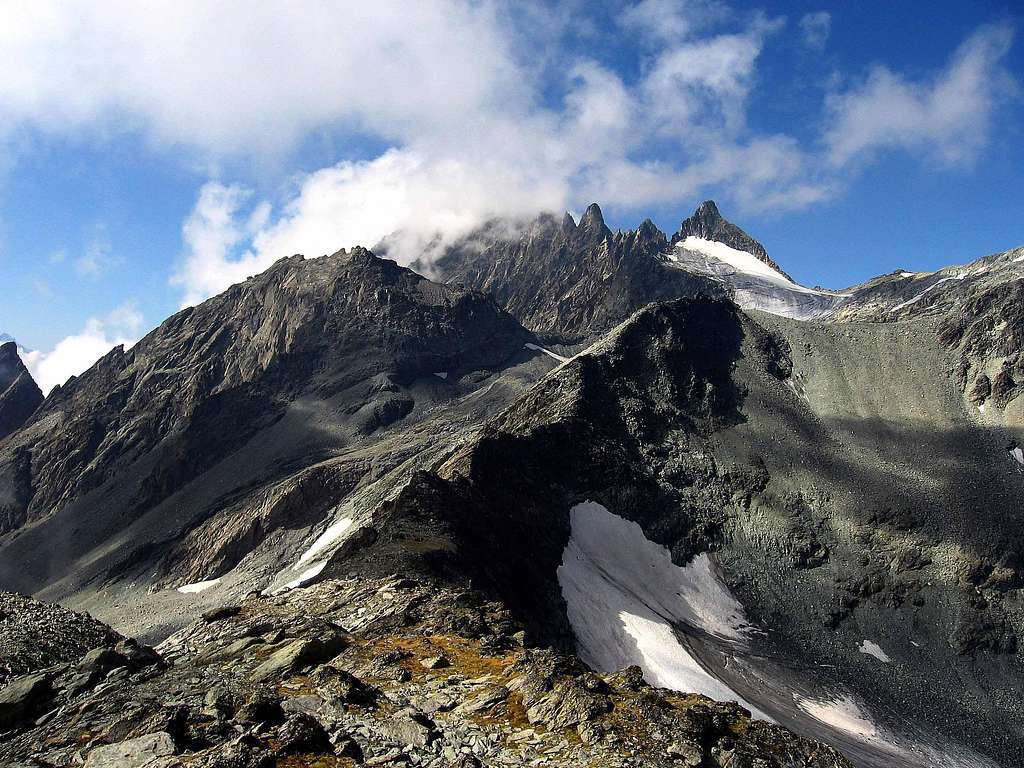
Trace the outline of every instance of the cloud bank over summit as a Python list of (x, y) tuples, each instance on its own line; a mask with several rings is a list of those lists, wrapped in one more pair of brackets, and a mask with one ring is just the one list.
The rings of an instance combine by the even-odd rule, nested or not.
[[(612, 211), (644, 213), (645, 206), (678, 205), (681, 212), (713, 190), (743, 212), (792, 211), (835, 199), (865, 165), (892, 148), (948, 163), (969, 163), (984, 147), (1001, 95), (1014, 88), (1005, 60), (1014, 32), (1007, 24), (977, 28), (937, 73), (909, 75), (880, 64), (867, 72), (838, 73), (817, 87), (818, 112), (801, 131), (753, 125), (751, 105), (773, 76), (760, 68), (768, 46), (823, 51), (838, 23), (826, 10), (789, 18), (708, 1), (650, 0), (597, 7), (583, 2), (428, 0), (417, 2), (227, 2), (206, 4), (17, 2), (0, 34), (0, 152), (14, 159), (24, 142), (87, 142), (106, 147), (129, 135), (153, 152), (172, 156), (201, 180), (194, 207), (182, 225), (182, 249), (166, 277), (183, 305), (193, 304), (295, 252), (316, 256), (357, 244), (371, 246), (398, 230), (389, 253), (405, 264), (423, 256), (426, 247), (463, 235), (493, 216), (519, 217), (545, 210), (578, 210), (595, 199)], [(329, 144), (331, 162), (308, 168), (293, 160), (311, 141)], [(268, 178), (288, 167), (302, 170), (268, 184)]]

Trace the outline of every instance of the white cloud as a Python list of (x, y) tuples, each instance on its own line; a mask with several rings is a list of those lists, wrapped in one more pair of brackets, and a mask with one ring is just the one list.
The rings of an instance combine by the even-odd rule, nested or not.
[(78, 136), (83, 129), (107, 134), (127, 129), (140, 131), (158, 144), (185, 145), (213, 154), (282, 151), (323, 126), (346, 124), (400, 141), (423, 131), (456, 130), (464, 117), (495, 103), (525, 103), (529, 98), (511, 57), (495, 3), (454, 0), (378, 0), (373, 3), (349, 0), (327, 3), (311, 0), (254, 3), (241, 0), (197, 4), (159, 0), (142, 4), (128, 0), (85, 1), (13, 0), (4, 4), (0, 36), (0, 133), (24, 125), (58, 135)]
[(951, 165), (971, 163), (987, 142), (991, 119), (1000, 96), (1013, 84), (1003, 62), (1012, 42), (1013, 32), (1009, 26), (986, 26), (973, 33), (955, 52), (945, 70), (932, 80), (913, 82), (883, 66), (874, 66), (864, 82), (844, 92), (834, 92), (829, 99), (830, 126), (825, 136), (829, 160), (836, 168), (882, 149), (899, 148), (923, 153)]
[(831, 28), (831, 14), (825, 10), (806, 14), (801, 17), (799, 24), (804, 44), (815, 50), (823, 50), (827, 43)]
[[(84, 277), (97, 278), (119, 262), (119, 259), (112, 254), (109, 242), (103, 236), (94, 236), (87, 245), (85, 251), (74, 263), (74, 267), (77, 274)], [(60, 263), (59, 259), (52, 263)]]
[(50, 352), (38, 351), (22, 352), (24, 362), (44, 394), (48, 394), (55, 386), (65, 384), (70, 377), (79, 375), (117, 345), (132, 346), (137, 339), (142, 326), (143, 318), (134, 303), (128, 302), (116, 308), (106, 316), (89, 318), (81, 332), (62, 339)]
[(725, 4), (716, 0), (643, 0), (625, 7), (618, 17), (618, 23), (628, 31), (635, 32), (654, 41), (680, 41), (710, 24), (728, 18), (730, 11)]
[(645, 119), (655, 122), (658, 132), (663, 135), (688, 136), (711, 133), (716, 136), (736, 136), (745, 128), (746, 103), (753, 84), (756, 63), (767, 37), (781, 28), (782, 21), (758, 19), (743, 33), (727, 34), (681, 43), (667, 48), (659, 55), (642, 83), (643, 94), (646, 102)]
[[(358, 244), (371, 246), (389, 237), (390, 254), (405, 263), (426, 255), (423, 250), (462, 234), (493, 216), (528, 216), (541, 210), (578, 209), (593, 200), (621, 209), (692, 200), (713, 188), (748, 209), (786, 209), (807, 206), (835, 194), (844, 165), (880, 146), (924, 148), (946, 157), (969, 154), (982, 144), (993, 105), (993, 88), (983, 77), (993, 72), (1009, 42), (1006, 30), (978, 34), (960, 50), (947, 72), (931, 84), (916, 84), (880, 68), (863, 85), (831, 95), (825, 147), (806, 148), (791, 136), (752, 132), (748, 121), (749, 97), (758, 83), (758, 59), (783, 21), (736, 12), (717, 0), (641, 0), (623, 9), (616, 21), (641, 41), (639, 66), (624, 74), (562, 47), (565, 34), (593, 26), (584, 2), (568, 14), (539, 2), (522, 4), (501, 0), (353, 0), (184, 4), (176, 2), (10, 0), (0, 34), (0, 136), (26, 130), (54, 137), (141, 135), (156, 145), (183, 147), (190, 162), (218, 168), (225, 157), (286, 159), (289, 151), (320, 132), (364, 135), (389, 148), (366, 160), (340, 156), (339, 162), (296, 178), (292, 192), (270, 202), (213, 171), (183, 229), (184, 251), (173, 280), (192, 304), (294, 252), (315, 256)], [(809, 13), (800, 28), (810, 43), (827, 33), (826, 15)], [(87, 254), (75, 265), (83, 275), (100, 272), (102, 261)]]

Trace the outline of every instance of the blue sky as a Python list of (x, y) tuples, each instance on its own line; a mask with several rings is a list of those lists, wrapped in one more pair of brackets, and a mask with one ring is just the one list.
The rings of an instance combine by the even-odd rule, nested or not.
[(0, 266), (5, 282), (0, 328), (37, 352), (30, 363), (46, 387), (87, 365), (113, 343), (131, 342), (184, 304), (197, 301), (295, 251), (314, 256), (402, 230), (395, 252), (402, 261), (418, 257), (435, 232), (454, 238), (494, 212), (523, 217), (540, 208), (580, 210), (596, 199), (612, 227), (633, 228), (647, 215), (670, 234), (703, 198), (714, 197), (725, 214), (760, 240), (801, 283), (842, 287), (897, 268), (928, 270), (1022, 244), (1024, 117), (1019, 9), (1006, 2), (857, 3), (648, 0), (597, 3), (428, 0), (418, 3), (221, 3), (217, 4), (49, 3), (0, 5), (0, 179)]

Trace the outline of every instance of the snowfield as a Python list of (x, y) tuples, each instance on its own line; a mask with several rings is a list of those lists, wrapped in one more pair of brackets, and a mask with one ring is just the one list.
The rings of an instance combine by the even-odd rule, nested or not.
[(692, 236), (676, 244), (674, 252), (664, 256), (672, 266), (696, 273), (708, 275), (731, 286), (738, 305), (746, 309), (755, 309), (782, 316), (805, 320), (822, 317), (836, 307), (848, 295), (808, 288), (794, 282), (750, 253), (736, 249), (722, 243)]
[(890, 657), (886, 654), (880, 646), (872, 641), (864, 639), (858, 650), (862, 653), (872, 656), (885, 663), (890, 663), (891, 661)]
[(896, 312), (919, 301), (932, 290), (938, 286), (946, 282), (963, 280), (970, 276), (971, 272), (968, 270), (955, 276), (942, 278), (937, 281), (918, 294), (906, 301), (891, 308), (889, 312)]
[(542, 353), (562, 363), (567, 362), (570, 358), (558, 354), (552, 351), (532, 343), (527, 343), (523, 346), (529, 350)]
[(877, 729), (859, 708), (854, 700), (848, 696), (839, 697), (834, 700), (818, 700), (796, 696), (795, 700), (802, 710), (818, 721), (831, 727), (863, 740), (871, 740), (876, 737)]
[(282, 591), (298, 588), (318, 575), (327, 565), (326, 560), (312, 566), (303, 572), (295, 579), (286, 583)]
[(297, 569), (336, 541), (351, 527), (353, 521), (351, 517), (345, 517), (335, 522), (326, 529), (300, 557), (294, 568)]
[(668, 550), (645, 538), (639, 525), (611, 513), (600, 504), (586, 501), (570, 509), (571, 537), (557, 573), (582, 660), (599, 671), (613, 671), (634, 664), (642, 668), (646, 680), (653, 685), (684, 691), (698, 692), (720, 700), (737, 701), (762, 719), (770, 719), (735, 693), (728, 686), (708, 673), (687, 649), (677, 628), (739, 644), (751, 630), (742, 608), (712, 571), (711, 560), (703, 554), (683, 568), (672, 563)]

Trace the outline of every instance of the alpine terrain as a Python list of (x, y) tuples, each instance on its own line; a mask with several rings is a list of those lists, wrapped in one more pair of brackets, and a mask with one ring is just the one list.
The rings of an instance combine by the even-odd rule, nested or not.
[(43, 398), (11, 341), (0, 345), (0, 672), (0, 764), (18, 766), (261, 768), (265, 766), (687, 766), (705, 768), (1013, 768), (1024, 759), (1024, 247), (926, 273), (896, 271), (839, 291), (798, 285), (764, 247), (706, 201), (669, 236), (647, 219), (634, 231), (610, 231), (596, 203), (582, 214), (491, 221), (410, 270), (387, 258), (391, 241), (313, 259), (293, 255), (213, 298), (173, 315), (129, 349), (118, 347)]

